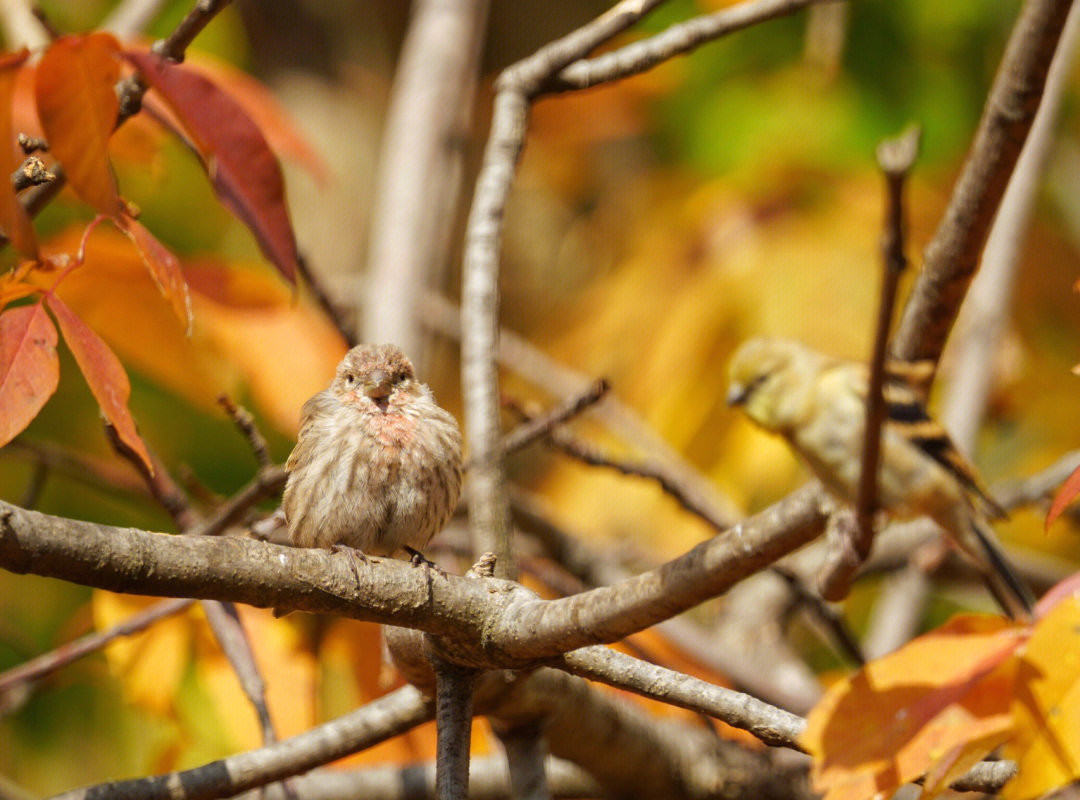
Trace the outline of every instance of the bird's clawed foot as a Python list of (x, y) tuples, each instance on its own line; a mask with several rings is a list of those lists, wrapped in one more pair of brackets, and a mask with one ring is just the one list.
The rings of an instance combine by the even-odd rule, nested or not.
[(414, 567), (423, 567), (429, 583), (431, 579), (431, 573), (434, 572), (442, 577), (446, 577), (447, 573), (437, 564), (424, 557), (422, 553), (414, 548), (407, 545), (402, 548), (411, 555), (410, 562)]
[(340, 543), (336, 543), (330, 546), (330, 551), (335, 554), (340, 553), (346, 553), (351, 556), (350, 563), (354, 576), (355, 581), (358, 587), (362, 584), (361, 583), (357, 566), (357, 562), (361, 562), (366, 567), (371, 566), (367, 556), (360, 550)]

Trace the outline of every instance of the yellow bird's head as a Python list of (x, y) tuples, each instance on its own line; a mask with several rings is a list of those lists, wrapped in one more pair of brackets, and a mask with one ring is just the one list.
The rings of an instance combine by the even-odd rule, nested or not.
[(799, 419), (805, 397), (805, 388), (824, 362), (824, 356), (795, 341), (763, 338), (754, 338), (745, 342), (737, 349), (730, 362), (727, 401), (729, 405), (740, 405), (754, 422), (766, 430), (784, 432)]

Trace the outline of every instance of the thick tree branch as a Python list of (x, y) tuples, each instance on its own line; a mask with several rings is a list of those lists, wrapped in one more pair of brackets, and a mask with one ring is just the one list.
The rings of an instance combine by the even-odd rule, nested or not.
[(892, 346), (892, 356), (902, 360), (926, 360), (937, 361), (976, 268), (994, 217), (1035, 116), (1050, 65), (1071, 2), (1067, 0), (1027, 0), (1012, 33), (985, 106), (970, 151), (941, 222), (924, 253), (924, 264), (901, 318)]
[(234, 537), (215, 538), (156, 534), (47, 516), (0, 502), (0, 566), (18, 573), (31, 572), (106, 589), (155, 595), (188, 596), (331, 613), (423, 630), (454, 643), (454, 658), (468, 666), (499, 667), (525, 665), (587, 645), (614, 641), (668, 618), (722, 592), (818, 534), (823, 523), (817, 488), (808, 488), (661, 567), (617, 584), (555, 601), (542, 601), (518, 585), (500, 581), (437, 576), (433, 580), (407, 563), (372, 558), (368, 569), (355, 570), (351, 556), (319, 550), (283, 547)]
[(393, 341), (421, 365), (422, 342), (418, 308), (420, 298), (436, 277), (441, 277), (448, 259), (453, 221), (458, 213), (466, 148), (472, 129), (472, 115), (490, 0), (419, 0), (411, 4), (410, 20), (395, 74), (380, 151), (371, 212), (366, 292), (356, 305), (364, 307), (359, 327), (366, 342)]

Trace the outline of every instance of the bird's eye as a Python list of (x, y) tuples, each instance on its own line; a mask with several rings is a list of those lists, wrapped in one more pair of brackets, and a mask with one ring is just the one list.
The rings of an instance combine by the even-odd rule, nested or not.
[(344, 377), (344, 382), (347, 387), (352, 387), (356, 382), (356, 378), (355, 374), (351, 373), (346, 373)]

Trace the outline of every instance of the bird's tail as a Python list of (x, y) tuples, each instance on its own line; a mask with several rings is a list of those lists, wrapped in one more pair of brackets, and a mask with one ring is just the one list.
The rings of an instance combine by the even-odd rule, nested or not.
[(1013, 619), (1030, 622), (1035, 602), (1034, 595), (1009, 561), (997, 542), (995, 535), (976, 519), (971, 516), (970, 521), (971, 530), (978, 541), (985, 556), (984, 575), (988, 588), (1004, 611)]

